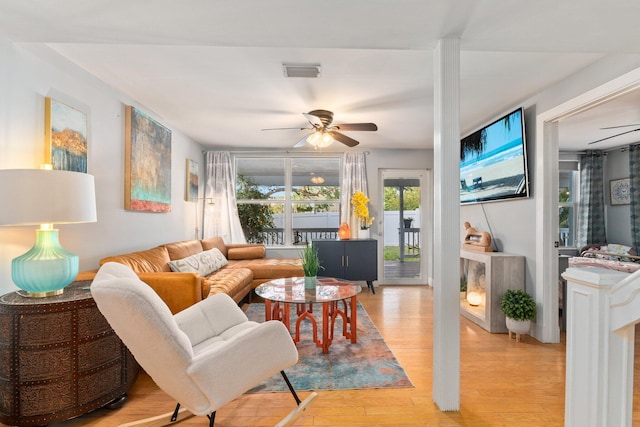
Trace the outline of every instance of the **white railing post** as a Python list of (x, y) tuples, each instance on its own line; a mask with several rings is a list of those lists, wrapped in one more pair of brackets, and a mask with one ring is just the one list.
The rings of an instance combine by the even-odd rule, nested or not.
[(633, 274), (593, 267), (567, 269), (563, 275), (568, 285), (566, 306), (567, 310), (565, 427), (588, 427), (631, 426), (633, 392), (634, 326), (640, 318), (640, 271)]

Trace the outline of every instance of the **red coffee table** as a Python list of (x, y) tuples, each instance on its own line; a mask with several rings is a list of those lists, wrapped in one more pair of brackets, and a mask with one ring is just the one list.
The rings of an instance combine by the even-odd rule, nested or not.
[[(343, 321), (343, 336), (353, 343), (357, 343), (357, 295), (363, 290), (359, 285), (333, 278), (318, 278), (315, 290), (304, 289), (304, 277), (294, 277), (289, 278), (277, 279), (259, 285), (255, 290), (256, 294), (265, 299), (265, 320), (281, 320), (289, 330), (290, 328), (290, 304), (296, 304), (296, 330), (293, 338), (296, 345), (300, 340), (300, 325), (303, 320), (307, 319), (311, 322), (313, 330), (313, 339), (317, 346), (321, 348), (324, 354), (328, 353), (334, 334), (335, 319), (340, 315)], [(316, 317), (314, 317), (313, 308), (313, 303), (322, 304), (322, 337), (318, 338)]]

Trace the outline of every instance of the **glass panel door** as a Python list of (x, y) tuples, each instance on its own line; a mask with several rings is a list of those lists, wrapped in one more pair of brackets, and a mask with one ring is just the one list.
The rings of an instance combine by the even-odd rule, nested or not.
[(381, 283), (386, 284), (427, 284), (425, 271), (428, 257), (427, 242), (430, 237), (431, 218), (426, 207), (424, 191), (426, 184), (427, 172), (418, 170), (383, 170), (381, 176), (383, 193), (381, 198), (384, 204), (384, 213), (381, 226), (383, 237), (383, 257)]

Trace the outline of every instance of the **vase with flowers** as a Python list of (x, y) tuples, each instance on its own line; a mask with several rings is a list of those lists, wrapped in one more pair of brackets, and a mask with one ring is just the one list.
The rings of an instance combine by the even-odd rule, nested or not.
[(363, 192), (359, 191), (353, 194), (351, 199), (351, 203), (353, 207), (354, 215), (359, 223), (358, 238), (369, 238), (369, 230), (375, 218), (369, 215), (369, 210), (367, 205), (369, 201), (369, 199)]

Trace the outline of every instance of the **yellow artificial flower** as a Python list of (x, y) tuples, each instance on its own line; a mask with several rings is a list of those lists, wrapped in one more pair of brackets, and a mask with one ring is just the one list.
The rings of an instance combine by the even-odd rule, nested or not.
[(371, 225), (375, 218), (369, 216), (369, 212), (367, 204), (369, 202), (369, 198), (362, 192), (361, 191), (354, 193), (351, 199), (351, 203), (353, 207), (355, 217), (361, 222), (360, 229), (368, 229)]

